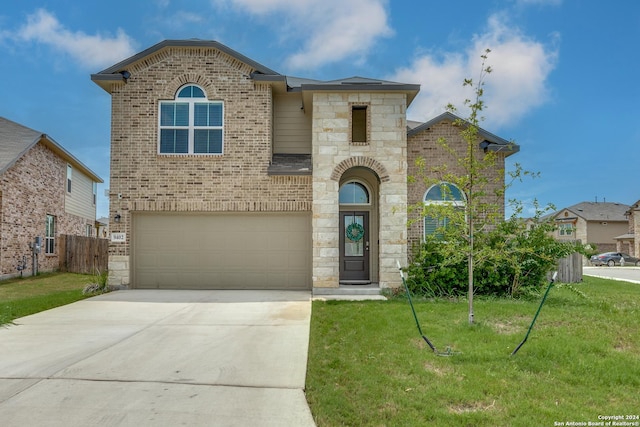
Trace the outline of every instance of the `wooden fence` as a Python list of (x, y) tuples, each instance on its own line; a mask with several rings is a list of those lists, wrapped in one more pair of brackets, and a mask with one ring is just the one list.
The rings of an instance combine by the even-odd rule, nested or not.
[(558, 267), (558, 275), (557, 282), (562, 283), (578, 283), (582, 281), (583, 273), (583, 257), (580, 253), (575, 253), (559, 260)]
[(86, 274), (93, 274), (106, 271), (108, 267), (108, 251), (109, 243), (108, 239), (71, 235), (61, 235), (59, 239), (58, 254), (59, 252), (59, 267), (60, 271)]

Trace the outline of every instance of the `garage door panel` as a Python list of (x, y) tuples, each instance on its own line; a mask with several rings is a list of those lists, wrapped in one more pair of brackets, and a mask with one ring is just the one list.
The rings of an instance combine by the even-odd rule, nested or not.
[(132, 240), (132, 286), (139, 288), (194, 289), (311, 289), (311, 222), (309, 213), (236, 213), (214, 214), (168, 214), (136, 213), (134, 217)]

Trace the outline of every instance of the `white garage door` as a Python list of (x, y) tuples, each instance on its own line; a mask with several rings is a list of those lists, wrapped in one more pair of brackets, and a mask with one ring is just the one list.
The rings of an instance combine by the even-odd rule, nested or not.
[(311, 289), (311, 219), (309, 213), (257, 213), (179, 214), (135, 213), (133, 217), (132, 248), (132, 288), (190, 289)]

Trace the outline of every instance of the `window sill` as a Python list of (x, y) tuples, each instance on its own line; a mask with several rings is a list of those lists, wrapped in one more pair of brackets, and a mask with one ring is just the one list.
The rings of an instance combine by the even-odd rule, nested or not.
[(224, 155), (224, 153), (158, 153), (156, 154), (160, 157), (220, 157)]

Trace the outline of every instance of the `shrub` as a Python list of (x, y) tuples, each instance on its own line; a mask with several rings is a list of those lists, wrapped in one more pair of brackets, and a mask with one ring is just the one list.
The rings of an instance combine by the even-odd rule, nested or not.
[[(580, 243), (557, 241), (551, 235), (555, 224), (548, 222), (540, 222), (528, 229), (522, 220), (512, 218), (499, 224), (492, 230), (476, 234), (474, 257), (474, 294), (479, 295), (504, 296), (516, 297), (545, 284), (548, 273), (555, 269), (559, 260), (564, 257), (576, 252), (585, 253)], [(455, 297), (465, 295), (468, 289), (468, 263), (465, 243), (453, 240), (443, 241), (430, 239), (414, 248), (412, 261), (407, 270), (408, 275), (407, 284), (412, 293), (427, 297)]]
[(96, 294), (106, 293), (115, 290), (108, 285), (108, 271), (97, 271), (94, 277), (95, 280), (85, 286), (83, 290), (83, 295)]

